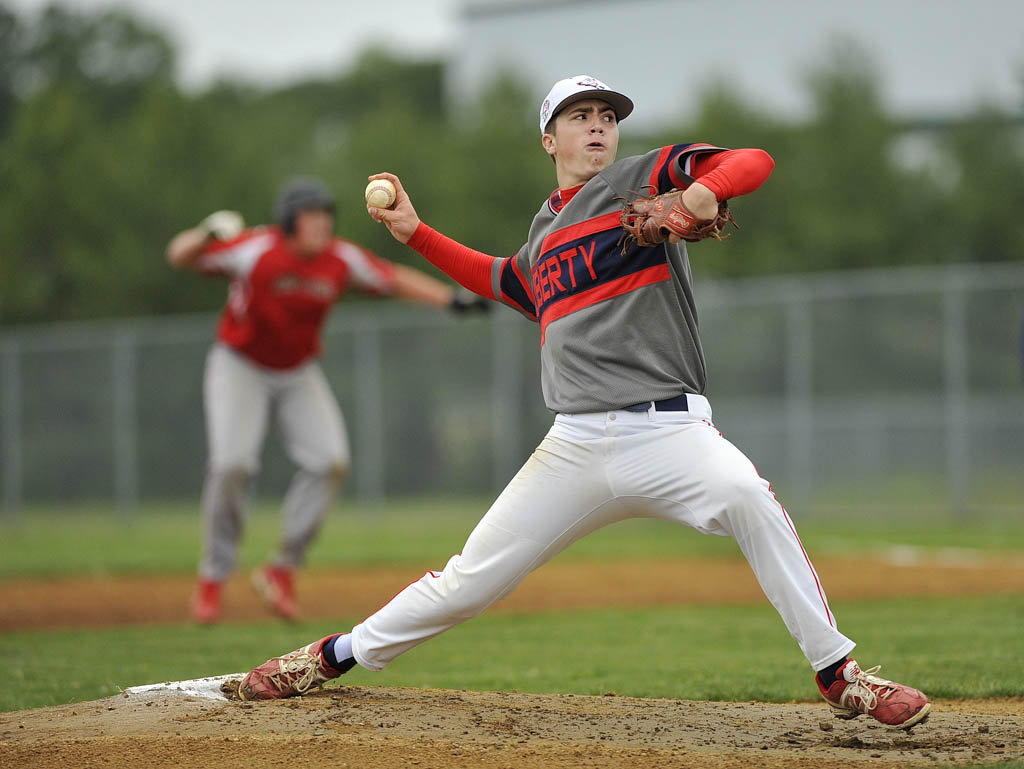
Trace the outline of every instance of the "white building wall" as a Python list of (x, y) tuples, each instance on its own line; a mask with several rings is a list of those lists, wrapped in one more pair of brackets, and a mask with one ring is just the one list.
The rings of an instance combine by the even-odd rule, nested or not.
[(532, 85), (538, 104), (554, 80), (585, 72), (630, 95), (637, 104), (633, 125), (656, 126), (687, 115), (688, 104), (708, 88), (728, 87), (738, 90), (744, 99), (781, 114), (806, 115), (810, 107), (805, 77), (817, 61), (830, 60), (830, 50), (840, 38), (852, 39), (865, 50), (881, 74), (884, 105), (896, 116), (952, 116), (986, 102), (1018, 113), (1024, 106), (1024, 0), (864, 0), (853, 4), (816, 0), (730, 0), (578, 0), (520, 1), (470, 0), (462, 4), (457, 43), (452, 46), (447, 77), (448, 98), (455, 107), (472, 97), (503, 67), (519, 73)]

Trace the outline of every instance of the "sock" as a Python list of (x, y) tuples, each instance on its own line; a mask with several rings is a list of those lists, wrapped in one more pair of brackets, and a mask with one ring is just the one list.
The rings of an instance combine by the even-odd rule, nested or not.
[(351, 669), (356, 663), (352, 651), (351, 636), (347, 634), (339, 634), (327, 641), (322, 648), (322, 655), (327, 665), (343, 673)]
[(842, 659), (817, 672), (818, 677), (822, 684), (827, 690), (837, 679), (837, 675), (838, 669), (844, 665), (848, 661), (848, 657), (843, 657)]

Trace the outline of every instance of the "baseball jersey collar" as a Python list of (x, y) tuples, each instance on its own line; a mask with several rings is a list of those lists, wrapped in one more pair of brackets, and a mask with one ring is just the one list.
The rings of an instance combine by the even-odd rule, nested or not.
[(553, 214), (557, 215), (572, 198), (584, 185), (582, 184), (566, 189), (557, 189), (552, 192), (548, 201), (550, 210)]

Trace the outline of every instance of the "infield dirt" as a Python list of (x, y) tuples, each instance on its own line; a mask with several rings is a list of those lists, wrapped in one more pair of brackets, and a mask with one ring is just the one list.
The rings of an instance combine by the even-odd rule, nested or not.
[[(0, 767), (128, 767), (205, 769), (287, 767), (462, 769), (597, 767), (820, 768), (933, 766), (937, 764), (991, 764), (1024, 759), (1024, 698), (990, 701), (936, 702), (932, 717), (909, 732), (887, 729), (863, 717), (848, 722), (833, 719), (824, 703), (781, 704), (700, 702), (615, 696), (545, 695), (332, 685), (320, 692), (280, 702), (241, 703), (163, 692), (121, 695), (98, 701), (0, 714)], [(586, 607), (764, 601), (744, 561), (698, 561), (596, 564), (568, 561), (546, 565), (493, 610), (538, 611)], [(174, 621), (184, 619), (191, 580), (184, 577), (98, 577), (86, 581), (0, 582), (0, 628), (53, 627), (56, 614), (62, 626)], [(832, 598), (861, 598), (900, 595), (964, 595), (1024, 591), (1024, 564), (1014, 561), (962, 564), (917, 563), (900, 565), (818, 558), (816, 563)], [(414, 567), (343, 572), (309, 572), (299, 582), (304, 595), (355, 583), (365, 605), (349, 607), (353, 614), (372, 611), (417, 573)], [(246, 585), (232, 584), (229, 620), (257, 617), (263, 612)], [(112, 598), (106, 615), (96, 615), (97, 591)], [(75, 606), (89, 606), (89, 613), (75, 614)]]
[(0, 714), (0, 766), (9, 767), (67, 768), (131, 767), (208, 769), (281, 767), (418, 768), (549, 769), (567, 767), (666, 767), (751, 768), (911, 767), (950, 763), (991, 763), (1022, 758), (1023, 701), (937, 703), (931, 718), (908, 733), (879, 726), (863, 717), (847, 723), (833, 719), (824, 705), (698, 702), (678, 700), (645, 700), (613, 696), (538, 695), (399, 688), (333, 687), (292, 700), (253, 703), (225, 702), (174, 694), (121, 695), (103, 700), (38, 710)]

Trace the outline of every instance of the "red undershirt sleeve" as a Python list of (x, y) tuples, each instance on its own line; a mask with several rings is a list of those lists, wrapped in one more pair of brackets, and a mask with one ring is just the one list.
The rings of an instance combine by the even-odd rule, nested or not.
[(421, 222), (407, 244), (434, 265), (440, 269), (462, 286), (476, 294), (489, 299), (495, 299), (492, 288), (492, 270), (494, 262), (499, 258), (469, 248), (440, 233)]
[(774, 159), (764, 150), (751, 148), (699, 154), (691, 161), (692, 176), (714, 192), (719, 201), (725, 200), (754, 192), (768, 178), (774, 167)]

